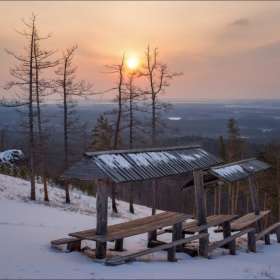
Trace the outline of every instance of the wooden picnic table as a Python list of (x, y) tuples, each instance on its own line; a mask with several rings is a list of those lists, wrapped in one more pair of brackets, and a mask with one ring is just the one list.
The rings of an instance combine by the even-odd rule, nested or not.
[(171, 212), (165, 212), (146, 217), (114, 225), (107, 226), (107, 234), (103, 235), (96, 235), (96, 229), (92, 229), (71, 233), (68, 234), (71, 236), (81, 238), (94, 241), (101, 242), (113, 241), (140, 234), (155, 230), (160, 229), (164, 227), (180, 223), (188, 219), (193, 218), (193, 215), (183, 213)]

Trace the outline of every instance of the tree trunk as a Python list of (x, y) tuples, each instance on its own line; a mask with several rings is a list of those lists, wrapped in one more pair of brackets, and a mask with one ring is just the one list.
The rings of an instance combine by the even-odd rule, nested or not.
[(118, 213), (116, 202), (116, 185), (113, 181), (112, 183), (111, 186), (111, 190), (112, 206), (112, 210), (114, 213)]
[(131, 213), (134, 214), (134, 208), (133, 204), (134, 200), (134, 187), (132, 183), (130, 183), (130, 191), (129, 204), (129, 208)]
[(42, 130), (41, 113), (39, 93), (39, 73), (37, 58), (35, 54), (36, 68), (36, 91), (37, 111), (38, 126), (39, 134), (39, 144), (40, 148), (41, 164), (41, 174), (43, 182), (44, 188), (44, 201), (49, 201), (48, 194), (46, 179), (45, 157), (44, 149), (43, 132)]
[(219, 187), (218, 202), (218, 215), (222, 214), (221, 213), (221, 187)]
[(33, 88), (32, 90), (33, 82), (33, 60), (34, 52), (33, 54), (34, 48), (34, 41), (35, 31), (34, 20), (33, 22), (30, 49), (30, 55), (29, 76), (29, 142), (30, 162), (30, 170), (31, 190), (31, 200), (36, 200), (35, 187), (35, 176), (34, 155), (35, 151), (34, 136), (34, 123), (33, 116), (34, 118), (33, 105)]

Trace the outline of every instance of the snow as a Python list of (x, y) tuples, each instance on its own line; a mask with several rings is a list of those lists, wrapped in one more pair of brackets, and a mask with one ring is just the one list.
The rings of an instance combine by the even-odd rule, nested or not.
[(101, 160), (109, 167), (114, 169), (119, 167), (127, 169), (132, 168), (131, 164), (120, 155), (117, 155), (112, 154), (108, 155), (103, 155), (96, 157)]
[[(0, 279), (7, 279), (134, 279), (269, 279), (273, 278), (280, 279), (280, 268), (279, 264), (280, 252), (280, 244), (276, 243), (276, 235), (271, 235), (271, 245), (264, 245), (264, 241), (257, 241), (257, 253), (246, 253), (246, 243), (241, 243), (235, 256), (228, 255), (228, 251), (224, 249), (216, 249), (211, 255), (211, 259), (206, 259), (199, 257), (193, 258), (183, 253), (175, 253), (178, 259), (176, 263), (167, 262), (167, 251), (161, 251), (139, 258), (138, 261), (114, 267), (108, 267), (101, 263), (95, 262), (87, 256), (78, 252), (66, 253), (50, 247), (51, 240), (67, 237), (68, 233), (93, 228), (96, 222), (95, 197), (90, 197), (80, 191), (72, 189), (70, 194), (72, 202), (70, 205), (64, 203), (64, 190), (54, 187), (49, 187), (50, 203), (43, 202), (43, 184), (36, 184), (37, 201), (31, 201), (27, 198), (30, 193), (30, 182), (0, 174)], [(136, 216), (128, 212), (129, 206), (126, 202), (117, 201), (119, 214), (114, 216), (111, 211), (111, 204), (109, 200), (109, 214), (108, 223), (113, 224), (150, 215), (151, 209), (143, 206), (135, 205)], [(122, 252), (107, 251), (107, 256), (112, 257), (146, 249), (147, 233), (124, 239), (124, 248), (128, 251)], [(211, 242), (222, 239), (222, 233), (214, 233), (212, 227), (209, 231)], [(171, 234), (166, 233), (158, 237), (163, 241), (171, 241)], [(95, 245), (94, 242), (83, 241), (82, 246), (88, 246), (93, 249)], [(108, 248), (113, 248), (114, 243), (108, 242)]]
[(136, 164), (139, 166), (149, 166), (150, 164), (147, 160), (146, 154), (142, 153), (134, 154), (129, 154), (131, 153), (127, 154), (127, 156), (131, 158), (135, 163)]
[(6, 163), (12, 166), (15, 159), (16, 160), (17, 160), (24, 156), (23, 152), (20, 150), (7, 150), (5, 151), (0, 153), (0, 162)]
[(195, 160), (195, 158), (191, 156), (181, 155), (180, 154), (181, 158), (182, 158), (186, 161), (188, 162), (191, 161)]
[(231, 175), (238, 172), (244, 172), (244, 170), (241, 166), (237, 165), (234, 165), (230, 166), (217, 169), (214, 169), (214, 171), (218, 174), (222, 176), (226, 176)]

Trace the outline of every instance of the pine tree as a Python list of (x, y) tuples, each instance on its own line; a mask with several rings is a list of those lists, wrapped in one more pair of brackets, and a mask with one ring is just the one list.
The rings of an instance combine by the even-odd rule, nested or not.
[(93, 130), (93, 135), (94, 141), (91, 143), (89, 148), (94, 151), (103, 151), (112, 150), (112, 140), (114, 132), (112, 125), (110, 125), (107, 118), (106, 117), (105, 119), (103, 115), (99, 115), (101, 116), (97, 119), (97, 123)]

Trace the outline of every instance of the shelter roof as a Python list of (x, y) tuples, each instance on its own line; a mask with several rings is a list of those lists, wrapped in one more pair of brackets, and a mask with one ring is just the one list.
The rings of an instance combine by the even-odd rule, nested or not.
[(263, 170), (267, 169), (271, 167), (272, 166), (268, 164), (260, 161), (254, 158), (250, 158), (252, 159), (248, 159), (228, 164), (216, 167), (213, 167), (209, 169), (209, 173), (216, 176), (217, 177), (223, 181), (227, 183), (232, 183), (234, 182), (248, 177)]
[[(232, 183), (234, 182), (248, 177), (263, 170), (267, 169), (272, 166), (268, 164), (255, 159), (256, 158), (248, 159), (231, 163), (230, 164), (222, 165), (216, 167), (212, 167), (203, 173), (203, 179), (205, 188), (218, 187), (224, 182), (228, 183)], [(181, 189), (195, 186), (194, 185), (194, 181), (192, 177)]]
[(209, 153), (197, 145), (195, 146), (185, 146), (162, 148), (134, 149), (130, 150), (117, 150), (101, 152), (91, 152), (85, 153), (83, 160), (77, 163), (62, 175), (61, 178), (77, 178), (86, 180), (99, 179), (111, 179), (117, 183), (133, 181), (147, 180), (157, 178), (180, 174), (200, 169), (205, 169), (222, 162), (220, 159)]

